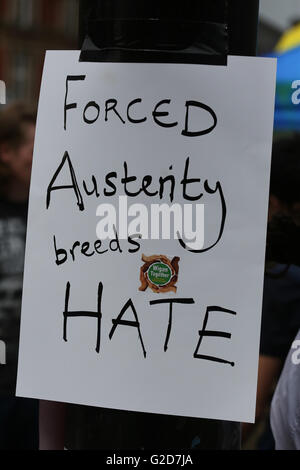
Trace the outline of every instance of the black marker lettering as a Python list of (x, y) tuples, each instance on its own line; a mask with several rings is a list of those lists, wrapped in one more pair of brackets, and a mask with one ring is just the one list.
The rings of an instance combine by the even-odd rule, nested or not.
[[(99, 117), (100, 113), (100, 106), (94, 101), (90, 101), (85, 107), (83, 114), (83, 118), (85, 123), (90, 124), (88, 125), (95, 123)], [(91, 119), (87, 118), (86, 114), (89, 108), (91, 108), (92, 107), (96, 109), (96, 115), (95, 117)]]
[[(217, 124), (217, 117), (214, 111), (208, 106), (202, 103), (195, 101), (187, 101), (186, 104), (186, 109), (185, 128), (182, 132), (182, 135), (189, 137), (195, 137), (204, 135), (209, 133), (213, 131)], [(190, 108), (191, 106), (196, 107), (203, 109), (209, 113), (212, 117), (214, 121), (213, 125), (209, 128), (196, 132), (189, 131), (189, 119), (190, 113), (189, 115)]]
[(116, 194), (117, 190), (116, 186), (110, 180), (113, 178), (117, 178), (117, 174), (116, 172), (112, 172), (108, 174), (107, 174), (105, 178), (106, 184), (113, 189), (109, 192), (105, 187), (104, 192), (105, 196), (112, 196)]
[(186, 161), (184, 173), (184, 177), (181, 183), (183, 186), (183, 195), (184, 199), (192, 201), (195, 201), (201, 199), (203, 195), (203, 193), (201, 193), (195, 196), (191, 196), (187, 194), (187, 185), (201, 182), (201, 179), (196, 179), (188, 178), (189, 170), (189, 165), (190, 159), (188, 158), (187, 157)]
[[(56, 190), (67, 189), (72, 189), (76, 196), (78, 206), (81, 212), (84, 210), (84, 205), (83, 200), (77, 181), (74, 169), (69, 155), (67, 151), (66, 151), (63, 158), (61, 163), (55, 173), (48, 187), (47, 191), (47, 195), (46, 208), (49, 209), (51, 197), (51, 192)], [(72, 182), (72, 185), (54, 186), (55, 181), (63, 168), (66, 162), (68, 163), (68, 166)]]
[(173, 304), (193, 304), (195, 303), (194, 299), (190, 298), (183, 298), (181, 299), (165, 299), (150, 301), (150, 305), (163, 304), (167, 303), (168, 305), (169, 303), (169, 318), (167, 332), (164, 347), (164, 351), (166, 352), (168, 348), (168, 344), (171, 332), (172, 327), (173, 313)]
[(220, 195), (221, 202), (222, 208), (222, 215), (219, 233), (217, 240), (215, 243), (208, 247), (200, 250), (195, 250), (188, 248), (184, 241), (180, 238), (181, 234), (179, 232), (177, 233), (178, 239), (179, 242), (182, 247), (190, 252), (195, 253), (203, 253), (208, 251), (215, 247), (218, 244), (222, 237), (225, 225), (226, 218), (227, 212), (226, 204), (224, 196), (220, 182), (217, 182), (214, 190), (210, 188), (208, 183), (206, 179), (204, 184), (204, 188), (206, 192), (210, 194), (214, 194), (218, 191)]
[(67, 125), (67, 111), (71, 109), (76, 109), (77, 107), (77, 103), (75, 103), (67, 104), (68, 93), (69, 85), (69, 81), (74, 81), (85, 80), (86, 76), (84, 75), (80, 75), (76, 76), (68, 75), (66, 81), (66, 91), (65, 95), (64, 112), (64, 128), (66, 131)]
[(156, 106), (152, 114), (154, 119), (155, 123), (162, 127), (167, 128), (169, 128), (174, 127), (178, 125), (178, 122), (168, 123), (164, 123), (159, 120), (158, 117), (162, 117), (167, 116), (170, 114), (168, 112), (158, 111), (158, 108), (163, 104), (170, 104), (171, 102), (171, 100), (167, 99), (159, 102)]
[(70, 253), (72, 257), (73, 261), (75, 261), (75, 248), (80, 247), (80, 243), (79, 241), (75, 241), (73, 245), (72, 249), (70, 249)]
[(130, 122), (135, 124), (139, 123), (143, 123), (143, 122), (147, 121), (147, 117), (145, 117), (141, 119), (135, 119), (131, 117), (129, 113), (130, 109), (133, 105), (137, 103), (141, 103), (142, 101), (142, 99), (138, 98), (129, 103), (127, 110), (127, 117), (129, 121)]
[(174, 194), (176, 181), (174, 176), (173, 175), (169, 175), (169, 176), (162, 178), (164, 177), (160, 177), (159, 181), (160, 187), (159, 195), (161, 200), (164, 196), (165, 188), (165, 183), (169, 181), (171, 184), (169, 198), (170, 196), (170, 201), (172, 202), (174, 198)]
[(93, 189), (91, 191), (89, 190), (88, 189), (85, 181), (83, 181), (83, 184), (84, 190), (89, 197), (95, 193), (95, 195), (98, 199), (100, 196), (98, 189), (97, 181), (94, 175), (92, 175), (92, 177)]
[(151, 175), (145, 175), (142, 181), (142, 189), (147, 196), (152, 197), (157, 195), (159, 191), (151, 192), (146, 189), (152, 184), (152, 179), (153, 179)]
[(90, 248), (90, 243), (88, 242), (84, 242), (82, 245), (81, 249), (81, 253), (85, 256), (87, 257), (91, 257), (95, 254), (94, 250), (92, 253), (88, 253), (88, 252)]
[[(67, 252), (65, 249), (57, 249), (56, 238), (54, 235), (54, 246), (56, 258), (56, 263), (58, 266), (65, 263), (66, 262), (68, 257)], [(61, 257), (63, 258), (60, 258)]]
[(212, 361), (225, 364), (229, 364), (233, 367), (235, 364), (234, 362), (228, 361), (217, 357), (199, 354), (198, 353), (203, 337), (219, 337), (231, 339), (231, 333), (222, 332), (218, 331), (206, 330), (209, 314), (211, 312), (219, 312), (231, 314), (236, 316), (236, 312), (216, 306), (207, 307), (202, 329), (199, 333), (200, 337), (194, 353), (194, 358)]
[(102, 241), (100, 240), (96, 240), (94, 244), (94, 248), (97, 254), (103, 254), (109, 251), (107, 250), (109, 249), (103, 250), (105, 251), (100, 251), (100, 249), (102, 245)]
[(135, 235), (130, 235), (128, 238), (128, 243), (132, 244), (133, 245), (137, 247), (135, 248), (128, 249), (128, 252), (132, 254), (138, 252), (140, 249), (140, 243), (134, 240), (136, 238), (140, 239), (142, 238), (141, 234), (133, 234)]
[[(133, 327), (138, 329), (138, 334), (141, 344), (143, 352), (144, 358), (146, 358), (146, 352), (143, 341), (140, 328), (140, 324), (138, 318), (138, 316), (133, 303), (131, 299), (129, 299), (122, 309), (120, 313), (117, 318), (112, 320), (113, 326), (109, 335), (110, 340), (111, 340), (113, 336), (118, 325), (121, 325)], [(135, 321), (122, 320), (122, 318), (125, 313), (130, 307), (135, 317)]]
[(117, 100), (115, 99), (109, 99), (111, 100), (107, 100), (105, 106), (105, 121), (108, 121), (108, 112), (113, 111), (114, 111), (123, 124), (125, 124), (125, 122), (118, 112), (116, 108), (117, 104)]
[(139, 195), (140, 194), (142, 190), (141, 189), (138, 191), (134, 193), (128, 191), (127, 187), (128, 183), (129, 183), (133, 182), (137, 180), (137, 177), (135, 176), (128, 176), (128, 169), (127, 162), (124, 162), (124, 172), (125, 176), (126, 177), (122, 178), (121, 182), (124, 186), (124, 190), (127, 196), (131, 197), (135, 197)]
[[(120, 245), (118, 234), (116, 230), (116, 227), (114, 226), (115, 237), (116, 238), (111, 240), (109, 246), (110, 246), (110, 250), (113, 252), (119, 251), (121, 253), (123, 252)], [(113, 246), (115, 243), (115, 249)]]
[(86, 317), (97, 318), (97, 333), (96, 348), (96, 352), (98, 353), (100, 352), (101, 330), (101, 319), (102, 321), (101, 305), (103, 289), (103, 284), (100, 282), (98, 286), (97, 305), (97, 312), (85, 311), (75, 311), (69, 312), (69, 306), (70, 288), (71, 286), (69, 281), (66, 286), (65, 305), (65, 309), (63, 313), (64, 318), (63, 331), (63, 338), (66, 343), (67, 341), (67, 326), (68, 318), (73, 318)]

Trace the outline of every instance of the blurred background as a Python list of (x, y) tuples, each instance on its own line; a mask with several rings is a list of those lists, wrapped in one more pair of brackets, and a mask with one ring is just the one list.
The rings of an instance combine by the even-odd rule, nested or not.
[(277, 57), (277, 83), (274, 130), (275, 128), (275, 137), (284, 133), (288, 133), (292, 131), (299, 131), (300, 127), (300, 119), (299, 106), (295, 106), (292, 102), (292, 84), (294, 80), (299, 80), (300, 74), (300, 2), (297, 0), (260, 0), (260, 20), (258, 32), (258, 55), (265, 56), (263, 55)]
[[(300, 79), (300, 0), (260, 0), (260, 10), (258, 32), (258, 56), (276, 57), (278, 61), (274, 132), (275, 141), (284, 138), (273, 153), (271, 183), (271, 206), (270, 217), (279, 212), (281, 222), (288, 216), (289, 225), (274, 225), (274, 229), (269, 231), (273, 238), (266, 247), (276, 248), (276, 255), (268, 257), (279, 264), (280, 277), (276, 271), (265, 283), (262, 332), (262, 343), (259, 370), (259, 383), (257, 404), (257, 425), (252, 429), (244, 428), (244, 449), (271, 449), (275, 446), (269, 424), (269, 408), (272, 395), (289, 347), (300, 326), (300, 255), (298, 245), (300, 230), (300, 161), (299, 157), (300, 137), (300, 106), (292, 103), (292, 82)], [(6, 83), (6, 101), (9, 105), (19, 101), (28, 103), (35, 108), (38, 101), (45, 51), (61, 49), (78, 49), (79, 0), (0, 0), (0, 80)], [(24, 221), (26, 210), (25, 204), (28, 196), (29, 181), (21, 180), (15, 170), (8, 175), (8, 164), (17, 151), (19, 156), (28, 155), (27, 164), (24, 159), (24, 175), (28, 173), (28, 162), (32, 159), (34, 115), (26, 109), (16, 107), (0, 123), (0, 164), (0, 203), (4, 201), (6, 205), (0, 208), (0, 222), (2, 216), (4, 225), (9, 223), (8, 216), (16, 220), (16, 207), (23, 203)], [(2, 231), (0, 223), (0, 263), (1, 259), (1, 233), (12, 233), (12, 228)], [(7, 141), (6, 133), (14, 135), (14, 142)], [(37, 427), (37, 416), (32, 412), (32, 423)], [(284, 244), (283, 261), (277, 255)], [(1, 446), (1, 401), (0, 401), (0, 450)], [(291, 253), (285, 259), (285, 250), (288, 246)], [(7, 255), (7, 249), (4, 243), (3, 254)], [(6, 107), (0, 104), (0, 110), (4, 111)], [(0, 278), (5, 277), (0, 268)], [(1, 182), (5, 176), (6, 186)], [(7, 408), (4, 402), (3, 411)]]
[[(36, 104), (38, 99), (41, 76), (45, 51), (50, 49), (76, 49), (78, 42), (78, 22), (79, 0), (0, 0), (0, 79), (6, 83), (7, 91), (7, 102), (22, 100)], [(300, 124), (298, 108), (291, 103), (291, 84), (293, 80), (300, 79), (300, 0), (260, 0), (260, 18), (258, 32), (258, 56), (271, 55), (278, 57), (278, 81), (276, 101), (275, 132), (286, 132), (299, 129)], [(295, 60), (299, 53), (299, 61)], [(293, 53), (289, 58), (291, 49)]]
[(0, 0), (0, 78), (6, 83), (8, 103), (17, 99), (37, 103), (45, 51), (56, 49), (77, 49), (78, 21), (78, 10), (79, 0)]
[(274, 50), (280, 38), (284, 31), (288, 30), (294, 21), (300, 19), (300, 4), (299, 0), (260, 0), (260, 20), (258, 34), (258, 55), (263, 55), (269, 53)]

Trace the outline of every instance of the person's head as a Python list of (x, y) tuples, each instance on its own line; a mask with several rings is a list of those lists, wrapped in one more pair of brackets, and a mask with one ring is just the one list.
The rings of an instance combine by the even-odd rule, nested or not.
[(18, 188), (23, 192), (29, 189), (32, 163), (36, 115), (35, 110), (23, 103), (16, 103), (4, 108), (0, 113), (0, 187), (1, 192), (7, 193), (11, 187)]
[(274, 143), (273, 147), (271, 171), (270, 190), (269, 219), (275, 215), (291, 217), (295, 223), (300, 224), (300, 134), (292, 135), (294, 136), (282, 138)]

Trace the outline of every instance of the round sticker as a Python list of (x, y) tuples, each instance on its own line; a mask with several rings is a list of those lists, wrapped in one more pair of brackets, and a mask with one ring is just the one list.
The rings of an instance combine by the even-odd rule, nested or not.
[(162, 262), (156, 262), (151, 265), (148, 269), (147, 274), (150, 281), (154, 284), (158, 286), (162, 286), (168, 284), (170, 281), (172, 277), (172, 272), (169, 266)]

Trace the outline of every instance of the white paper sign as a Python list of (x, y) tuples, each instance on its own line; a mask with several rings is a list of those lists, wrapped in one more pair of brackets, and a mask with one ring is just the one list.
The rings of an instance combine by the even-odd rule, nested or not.
[[(79, 63), (79, 52), (47, 52), (39, 108), (30, 199), (21, 330), (17, 395), (119, 409), (238, 421), (254, 420), (263, 281), (270, 164), (273, 123), (276, 62), (270, 59), (229, 57), (227, 66), (99, 63)], [(112, 231), (111, 239), (98, 236)]]

